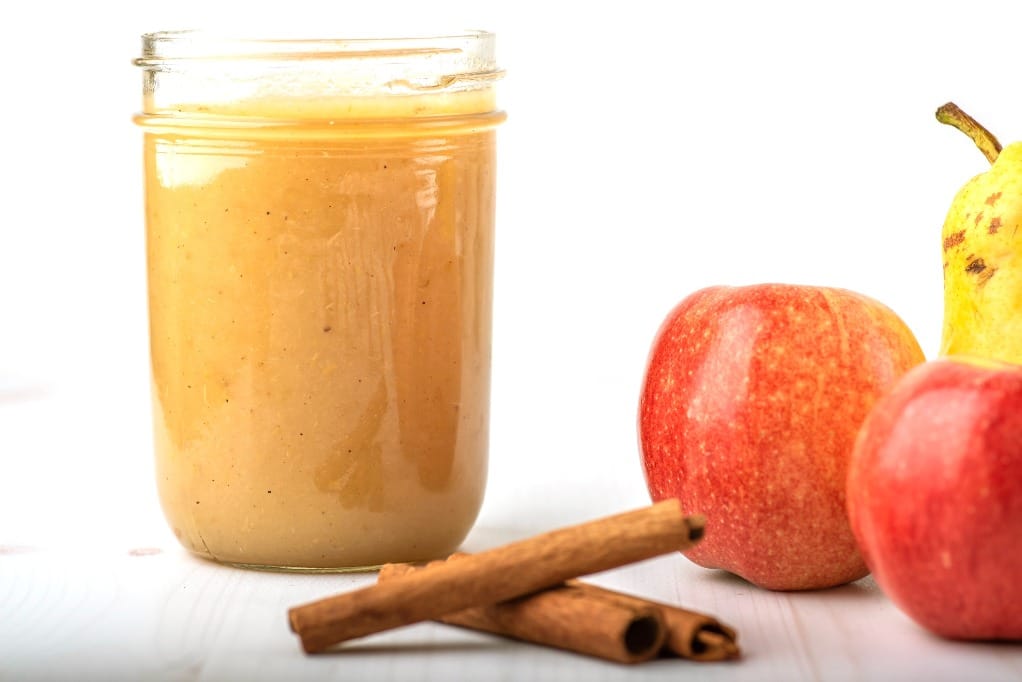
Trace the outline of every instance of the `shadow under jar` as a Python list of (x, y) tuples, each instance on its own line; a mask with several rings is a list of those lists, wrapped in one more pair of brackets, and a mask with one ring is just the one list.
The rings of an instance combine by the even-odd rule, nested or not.
[(144, 132), (145, 184), (150, 332), (157, 477), (162, 507), (175, 535), (188, 550), (219, 562), (264, 568), (340, 570), (445, 556), (463, 541), (479, 512), (485, 484), (488, 440), (495, 182), (495, 128), (505, 116), (495, 108), (494, 35), (482, 31), (438, 37), (332, 40), (248, 40), (172, 31), (143, 36), (144, 106), (136, 120)]

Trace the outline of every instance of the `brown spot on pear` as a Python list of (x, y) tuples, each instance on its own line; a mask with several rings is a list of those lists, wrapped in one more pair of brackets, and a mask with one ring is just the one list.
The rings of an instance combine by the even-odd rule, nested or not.
[(967, 261), (965, 272), (976, 276), (976, 285), (981, 287), (987, 283), (993, 276), (996, 272), (998, 268), (988, 266), (983, 259), (970, 256)]
[(982, 258), (976, 258), (973, 256), (969, 256), (965, 271), (972, 274), (980, 273), (987, 268)]
[(965, 236), (965, 229), (946, 236), (943, 243), (943, 249), (946, 251), (964, 242)]

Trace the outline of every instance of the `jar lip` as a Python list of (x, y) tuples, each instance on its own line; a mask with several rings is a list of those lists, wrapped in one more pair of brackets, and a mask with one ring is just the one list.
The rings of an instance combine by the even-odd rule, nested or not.
[(325, 37), (319, 34), (267, 36), (236, 34), (198, 29), (149, 32), (142, 35), (142, 56), (135, 60), (136, 65), (144, 67), (180, 61), (231, 59), (267, 59), (271, 60), (320, 58), (325, 59), (362, 58), (461, 53), (471, 53), (471, 57), (492, 63), (495, 34), (489, 31), (473, 29), (450, 32), (430, 32), (410, 31), (391, 34), (376, 32), (335, 37)]
[(205, 102), (236, 101), (270, 97), (287, 99), (330, 96), (350, 98), (431, 94), (451, 95), (472, 90), (487, 91), (505, 74), (495, 61), (495, 33), (479, 30), (450, 33), (422, 33), (408, 37), (386, 37), (382, 34), (360, 34), (353, 38), (326, 38), (293, 34), (264, 38), (201, 30), (153, 32), (143, 35), (142, 56), (133, 61), (143, 72), (144, 111), (151, 113), (168, 109), (170, 104), (199, 99)]
[(449, 38), (468, 38), (495, 35), (491, 31), (476, 29), (462, 29), (451, 32), (427, 31), (384, 33), (375, 30), (367, 31), (361, 35), (353, 33), (349, 35), (326, 36), (319, 33), (304, 35), (296, 32), (290, 35), (284, 34), (276, 36), (249, 34), (239, 34), (203, 29), (176, 29), (143, 33), (143, 40), (173, 40), (197, 38), (222, 39), (255, 43), (296, 42), (357, 42), (403, 40), (431, 40)]

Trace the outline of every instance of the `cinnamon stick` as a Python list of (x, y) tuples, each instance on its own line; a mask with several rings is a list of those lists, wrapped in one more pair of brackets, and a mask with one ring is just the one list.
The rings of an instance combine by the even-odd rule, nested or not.
[(740, 656), (740, 649), (737, 644), (737, 634), (734, 629), (718, 621), (711, 616), (671, 606), (661, 605), (661, 612), (667, 624), (668, 634), (664, 649), (678, 656), (696, 661), (707, 662), (726, 660)]
[[(601, 598), (576, 587), (563, 585), (491, 605), (470, 608), (437, 618), (440, 622), (597, 657), (620, 663), (638, 663), (655, 657), (663, 646), (667, 633), (661, 611), (652, 604), (631, 603)], [(418, 570), (431, 570), (435, 564), (420, 568), (405, 564), (386, 564), (379, 572), (379, 582), (385, 582)]]
[(618, 601), (621, 605), (636, 608), (640, 606), (653, 607), (660, 611), (667, 628), (667, 636), (664, 643), (664, 651), (688, 659), (707, 662), (735, 658), (740, 654), (735, 631), (712, 616), (670, 605), (606, 589), (590, 584), (573, 580), (567, 582), (566, 586), (580, 591), (589, 596)]
[(290, 622), (307, 653), (319, 652), (343, 641), (442, 616), (471, 607), (493, 604), (559, 584), (570, 578), (611, 569), (630, 563), (690, 547), (702, 537), (704, 526), (703, 517), (683, 515), (678, 499), (670, 499), (645, 508), (546, 533), (440, 565), (429, 571), (414, 572), (400, 578), (293, 608), (289, 612)]
[[(719, 661), (737, 657), (740, 653), (734, 630), (708, 615), (644, 599), (575, 580), (570, 580), (562, 585), (497, 604), (469, 609), (438, 618), (443, 623), (491, 633), (624, 663), (644, 662), (662, 652), (697, 661)], [(386, 564), (380, 571), (378, 580), (383, 582), (414, 571), (438, 566), (442, 561), (418, 568), (407, 564)], [(447, 560), (459, 560), (468, 555), (456, 553)], [(653, 633), (653, 622), (664, 631)]]

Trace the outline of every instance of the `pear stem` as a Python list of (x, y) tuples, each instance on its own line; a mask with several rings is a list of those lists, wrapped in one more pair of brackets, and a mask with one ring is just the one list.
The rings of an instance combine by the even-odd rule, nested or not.
[(994, 135), (951, 101), (939, 107), (936, 113), (936, 117), (939, 122), (952, 126), (968, 135), (991, 164), (995, 162), (1002, 148), (1001, 144)]

